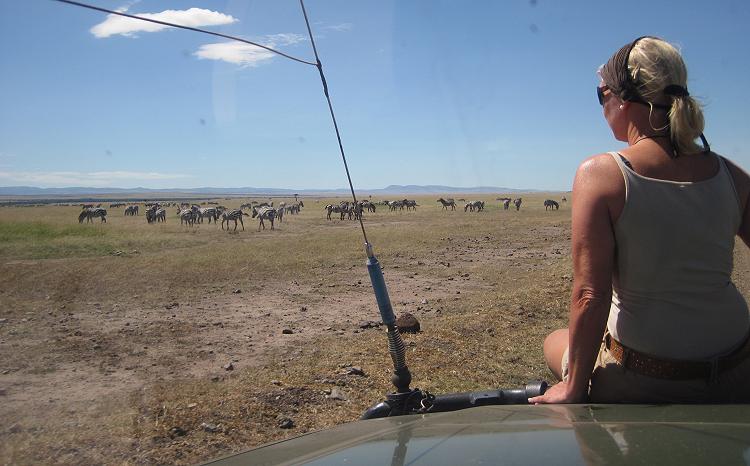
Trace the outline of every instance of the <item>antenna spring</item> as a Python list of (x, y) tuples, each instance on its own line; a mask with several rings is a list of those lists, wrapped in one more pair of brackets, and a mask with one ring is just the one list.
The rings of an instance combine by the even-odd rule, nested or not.
[(405, 345), (403, 341), (397, 326), (395, 325), (389, 325), (387, 330), (388, 348), (394, 364), (394, 369), (397, 371), (406, 367), (406, 359), (405, 355), (406, 351)]

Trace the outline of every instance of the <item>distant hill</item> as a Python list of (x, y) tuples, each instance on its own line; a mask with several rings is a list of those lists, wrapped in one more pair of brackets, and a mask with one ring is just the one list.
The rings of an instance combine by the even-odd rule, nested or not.
[[(236, 196), (241, 195), (258, 196), (262, 195), (279, 196), (298, 194), (303, 195), (345, 195), (349, 193), (349, 189), (344, 188), (330, 189), (293, 189), (248, 187), (230, 188), (203, 187), (193, 188), (173, 188), (155, 189), (138, 187), (134, 188), (105, 188), (81, 187), (44, 188), (25, 186), (13, 186), (9, 187), (0, 187), (0, 196), (62, 196), (147, 194), (160, 193), (174, 193), (198, 195), (229, 195)], [(358, 189), (357, 192), (375, 195), (394, 195), (398, 194), (416, 195), (462, 193), (470, 194), (493, 193), (528, 192), (540, 191), (535, 189), (519, 189), (489, 186), (471, 187), (455, 187), (439, 185), (392, 185), (379, 189)]]

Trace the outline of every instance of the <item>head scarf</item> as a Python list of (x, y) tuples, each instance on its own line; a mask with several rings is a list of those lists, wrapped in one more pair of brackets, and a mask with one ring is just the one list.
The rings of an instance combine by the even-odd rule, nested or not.
[(628, 66), (629, 55), (639, 40), (646, 38), (655, 38), (651, 36), (642, 36), (625, 45), (618, 50), (600, 70), (600, 75), (602, 79), (612, 92), (623, 100), (637, 102), (646, 103), (640, 95), (638, 91), (636, 83), (632, 80)]
[[(625, 45), (618, 50), (599, 71), (601, 77), (604, 83), (615, 95), (619, 96), (622, 100), (641, 103), (657, 108), (668, 109), (671, 107), (645, 101), (638, 91), (637, 85), (632, 79), (628, 65), (629, 56), (632, 50), (641, 39), (647, 38), (658, 39), (652, 36), (641, 36), (630, 43)], [(686, 97), (690, 95), (685, 87), (678, 85), (669, 85), (663, 91), (667, 95), (678, 97)], [(704, 148), (703, 154), (710, 153), (710, 147), (703, 133), (699, 136), (703, 144)], [(673, 152), (673, 156), (678, 157), (677, 146), (672, 138)]]

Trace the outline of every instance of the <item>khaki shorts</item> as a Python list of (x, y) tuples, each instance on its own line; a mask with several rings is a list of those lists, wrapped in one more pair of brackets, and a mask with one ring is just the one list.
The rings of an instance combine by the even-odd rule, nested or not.
[[(625, 368), (619, 364), (602, 342), (594, 367), (590, 383), (589, 394), (591, 403), (750, 403), (750, 357), (732, 369), (720, 373), (716, 383), (710, 385), (707, 379), (672, 380), (649, 377)], [(562, 371), (563, 381), (568, 379), (568, 349), (566, 348), (562, 358)]]

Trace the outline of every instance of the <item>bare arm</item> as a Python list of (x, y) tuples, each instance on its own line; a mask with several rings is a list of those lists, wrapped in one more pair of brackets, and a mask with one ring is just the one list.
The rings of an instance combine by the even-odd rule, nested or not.
[(748, 202), (750, 195), (750, 177), (746, 172), (729, 160), (724, 159), (731, 173), (738, 196), (740, 205), (739, 207), (742, 214), (742, 221), (737, 235), (743, 240), (748, 247), (750, 247), (750, 206)]
[(609, 155), (591, 157), (582, 163), (577, 172), (573, 188), (572, 221), (572, 250), (574, 273), (573, 291), (571, 297), (569, 331), (569, 379), (552, 387), (544, 396), (530, 399), (531, 403), (577, 403), (587, 400), (589, 382), (604, 331), (610, 307), (615, 248), (613, 223), (619, 215), (624, 201), (624, 183), (616, 164)]

